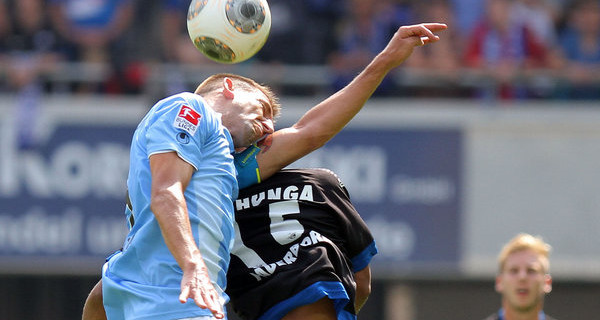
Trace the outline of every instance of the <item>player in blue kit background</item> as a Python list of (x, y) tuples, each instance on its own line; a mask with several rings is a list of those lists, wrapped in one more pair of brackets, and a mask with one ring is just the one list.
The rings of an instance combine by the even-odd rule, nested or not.
[[(231, 75), (217, 75), (204, 82), (194, 94), (185, 93), (166, 98), (153, 107), (137, 129), (132, 142), (132, 162), (128, 185), (132, 207), (126, 211), (132, 227), (122, 251), (111, 257), (105, 265), (102, 282), (92, 292), (84, 308), (84, 319), (102, 319), (104, 315), (98, 306), (103, 294), (108, 319), (177, 319), (197, 317), (224, 318), (223, 306), (229, 298), (223, 293), (230, 249), (233, 243), (233, 200), (237, 197), (236, 172), (242, 185), (259, 182), (271, 176), (289, 164), (323, 145), (343, 128), (360, 110), (386, 75), (410, 56), (414, 47), (440, 40), (434, 33), (446, 29), (444, 24), (429, 23), (400, 27), (384, 50), (346, 87), (311, 109), (291, 127), (273, 131), (273, 120), (277, 114), (277, 102), (267, 89), (248, 79)], [(232, 154), (234, 150), (246, 152), (238, 155), (235, 167)], [(261, 139), (261, 151), (249, 146)], [(97, 293), (101, 287), (104, 294)]]

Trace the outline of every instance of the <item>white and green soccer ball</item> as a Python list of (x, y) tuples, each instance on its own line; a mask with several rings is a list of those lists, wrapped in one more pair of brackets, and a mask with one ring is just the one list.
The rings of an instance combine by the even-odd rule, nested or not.
[(192, 0), (188, 10), (187, 21), (188, 32), (196, 48), (206, 56), (215, 61), (228, 64), (238, 63), (249, 59), (261, 49), (267, 40), (271, 26), (271, 15), (267, 0)]

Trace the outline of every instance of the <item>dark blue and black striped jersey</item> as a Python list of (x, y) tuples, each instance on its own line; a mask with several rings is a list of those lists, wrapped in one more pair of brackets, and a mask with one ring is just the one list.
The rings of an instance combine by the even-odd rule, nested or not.
[(354, 273), (366, 268), (377, 251), (374, 240), (367, 226), (351, 203), (347, 190), (333, 172), (323, 169), (286, 169), (276, 174), (262, 183), (241, 190), (238, 199), (234, 202), (236, 221), (236, 238), (228, 273), (227, 292), (231, 298), (232, 305), (237, 314), (244, 319), (278, 319), (296, 307), (316, 301), (325, 296), (330, 296), (338, 312), (338, 319), (355, 319), (354, 302), (355, 288)]

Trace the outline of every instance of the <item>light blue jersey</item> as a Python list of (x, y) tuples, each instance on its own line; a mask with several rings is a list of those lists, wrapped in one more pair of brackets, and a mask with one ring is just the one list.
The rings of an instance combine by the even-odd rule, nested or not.
[[(134, 133), (131, 149), (128, 189), (132, 210), (127, 210), (132, 226), (125, 242), (123, 250), (109, 258), (103, 269), (103, 296), (108, 319), (174, 319), (206, 315), (211, 315), (210, 311), (200, 308), (191, 300), (182, 305), (179, 300), (182, 272), (165, 243), (158, 224), (150, 208), (151, 177), (149, 163), (149, 155), (174, 151), (184, 160), (196, 168), (185, 194), (193, 234), (215, 287), (221, 293), (224, 304), (229, 299), (224, 292), (226, 284), (226, 272), (234, 237), (233, 223), (234, 219), (233, 200), (237, 197), (238, 189), (233, 158), (233, 143), (230, 134), (221, 123), (220, 116), (207, 106), (200, 96), (190, 93), (182, 93), (159, 101), (144, 118)], [(254, 172), (256, 161), (249, 161), (247, 168)]]

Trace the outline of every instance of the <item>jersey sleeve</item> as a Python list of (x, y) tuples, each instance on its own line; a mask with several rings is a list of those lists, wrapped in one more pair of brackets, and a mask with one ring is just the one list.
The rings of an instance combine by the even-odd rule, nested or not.
[(327, 177), (318, 180), (323, 183), (322, 188), (329, 191), (325, 192), (333, 210), (335, 211), (340, 221), (341, 241), (340, 245), (345, 249), (352, 264), (353, 271), (356, 272), (361, 270), (368, 266), (373, 257), (377, 254), (378, 250), (374, 239), (368, 227), (352, 203), (349, 194), (347, 190), (337, 175), (328, 170), (324, 170)]
[(157, 112), (159, 115), (154, 122), (149, 125), (146, 132), (147, 150), (148, 155), (165, 152), (174, 151), (185, 161), (189, 163), (197, 169), (199, 165), (202, 154), (201, 144), (210, 124), (202, 112), (203, 108), (181, 99), (173, 101), (164, 101)]

